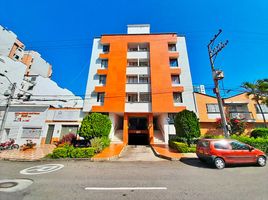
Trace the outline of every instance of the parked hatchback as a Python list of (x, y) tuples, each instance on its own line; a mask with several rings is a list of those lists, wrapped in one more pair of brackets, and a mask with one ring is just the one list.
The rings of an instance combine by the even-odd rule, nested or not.
[(215, 165), (219, 169), (223, 169), (226, 164), (232, 164), (253, 163), (257, 164), (260, 166), (265, 166), (267, 157), (266, 157), (265, 153), (260, 150), (235, 140), (229, 139), (200, 139), (197, 144), (196, 153), (198, 157), (201, 161), (206, 161)]

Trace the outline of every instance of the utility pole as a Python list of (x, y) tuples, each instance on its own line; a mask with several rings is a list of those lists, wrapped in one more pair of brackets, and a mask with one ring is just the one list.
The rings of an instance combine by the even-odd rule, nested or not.
[(229, 138), (230, 134), (229, 132), (230, 128), (230, 127), (227, 122), (225, 113), (224, 111), (222, 99), (220, 95), (219, 86), (219, 85), (218, 81), (224, 78), (223, 71), (217, 70), (215, 69), (214, 64), (216, 57), (221, 50), (228, 44), (228, 40), (224, 43), (220, 42), (214, 49), (213, 45), (216, 39), (222, 32), (221, 28), (219, 31), (213, 38), (207, 46), (208, 47), (208, 51), (211, 68), (213, 77), (214, 85), (215, 85), (214, 92), (216, 95), (218, 103), (221, 118), (221, 122), (224, 133), (225, 138)]
[(1, 74), (0, 75), (6, 77), (9, 81), (11, 85), (11, 92), (9, 96), (8, 97), (6, 106), (4, 111), (4, 115), (3, 116), (1, 125), (0, 130), (0, 142), (2, 139), (2, 137), (4, 133), (5, 122), (6, 122), (7, 117), (11, 102), (14, 97), (14, 95), (16, 87), (16, 83), (14, 83), (10, 82), (10, 81), (5, 75)]

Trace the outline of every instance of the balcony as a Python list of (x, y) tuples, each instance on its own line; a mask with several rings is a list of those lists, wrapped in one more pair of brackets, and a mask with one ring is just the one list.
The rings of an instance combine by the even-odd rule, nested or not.
[(253, 118), (252, 112), (242, 111), (244, 112), (239, 111), (241, 112), (234, 111), (230, 111), (229, 114), (229, 115), (231, 119), (235, 118), (248, 121), (255, 121), (254, 116)]

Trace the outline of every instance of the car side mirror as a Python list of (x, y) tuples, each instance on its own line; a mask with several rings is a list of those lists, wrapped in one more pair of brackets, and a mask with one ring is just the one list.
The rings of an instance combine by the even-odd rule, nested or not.
[(249, 150), (250, 152), (254, 150), (254, 147), (249, 146)]

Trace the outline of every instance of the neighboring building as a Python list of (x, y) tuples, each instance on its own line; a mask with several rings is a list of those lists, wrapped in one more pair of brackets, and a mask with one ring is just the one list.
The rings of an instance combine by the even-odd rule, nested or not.
[[(41, 58), (40, 54), (34, 51), (25, 51), (25, 47), (23, 43), (19, 41), (14, 33), (0, 26), (0, 92), (0, 125), (2, 125), (4, 113), (6, 112), (7, 98), (11, 93), (11, 84), (16, 83), (16, 89), (14, 94), (3, 130), (0, 130), (0, 142), (4, 142), (9, 138), (14, 138), (17, 143), (21, 144), (25, 143), (26, 139), (31, 139), (38, 144), (56, 141), (58, 140), (71, 129), (74, 133), (74, 127), (77, 127), (83, 116), (82, 110), (83, 102), (82, 98), (74, 95), (71, 91), (59, 87), (54, 81), (50, 79), (52, 73), (52, 69), (51, 65)], [(59, 109), (54, 117), (54, 109)], [(55, 127), (53, 134), (51, 134), (52, 128)], [(58, 119), (62, 116), (62, 120)], [(72, 109), (75, 111), (68, 111)]]
[(150, 143), (158, 142), (163, 143), (167, 143), (170, 134), (175, 134), (173, 123), (174, 114), (185, 109), (196, 111), (193, 98), (193, 89), (187, 52), (185, 38), (184, 36), (179, 36), (175, 33), (150, 33), (150, 25), (128, 25), (128, 34), (119, 34), (103, 35), (99, 38), (94, 38), (89, 74), (83, 111), (87, 113), (94, 112), (107, 113), (112, 121), (113, 127), (109, 137), (113, 140), (122, 140), (125, 144), (134, 142), (138, 137), (143, 138)]
[[(229, 119), (235, 118), (245, 120), (247, 124), (246, 132), (249, 133), (253, 128), (257, 127), (261, 127), (263, 124), (263, 119), (258, 107), (257, 107), (256, 103), (252, 98), (247, 96), (245, 92), (228, 98), (223, 99), (224, 103), (224, 108), (226, 115)], [(201, 132), (203, 134), (222, 134), (222, 129), (217, 129), (216, 120), (217, 119), (221, 118), (219, 109), (216, 97), (211, 96), (199, 93), (195, 93), (195, 98), (200, 122)], [(261, 105), (263, 110), (265, 114), (265, 118), (268, 119), (268, 107), (264, 105)]]

